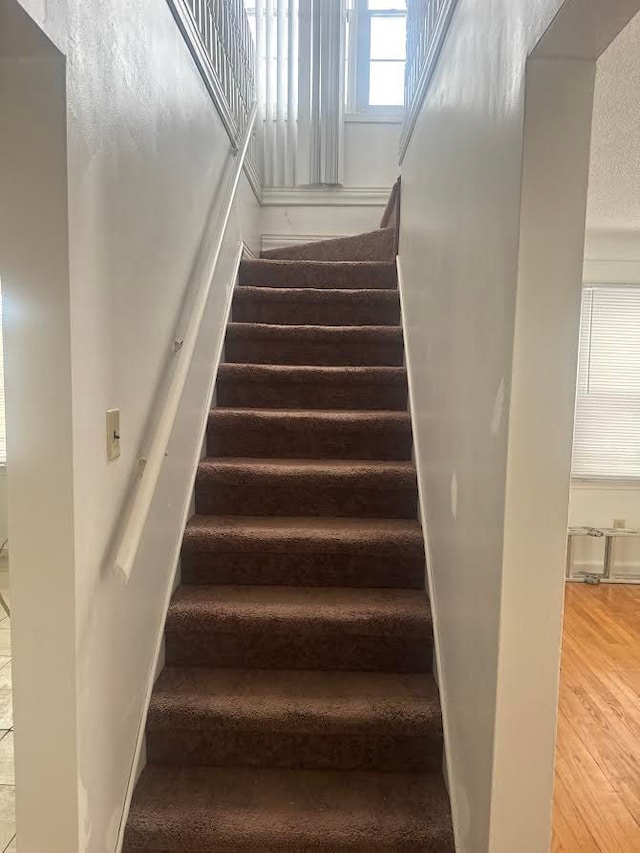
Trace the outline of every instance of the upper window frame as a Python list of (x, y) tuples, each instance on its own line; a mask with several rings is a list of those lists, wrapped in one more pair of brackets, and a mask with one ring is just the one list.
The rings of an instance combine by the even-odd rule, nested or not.
[(407, 18), (407, 10), (392, 9), (392, 2), (389, 8), (377, 9), (369, 9), (367, 0), (351, 0), (347, 7), (348, 40), (345, 118), (348, 122), (350, 118), (366, 120), (368, 118), (379, 121), (402, 122), (405, 114), (405, 106), (389, 105), (369, 105), (369, 97), (370, 75), (369, 70), (371, 60), (370, 49), (371, 19), (385, 17)]

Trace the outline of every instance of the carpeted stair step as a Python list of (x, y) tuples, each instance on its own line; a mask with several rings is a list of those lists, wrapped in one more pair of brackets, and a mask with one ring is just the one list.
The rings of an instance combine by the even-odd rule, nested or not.
[(233, 299), (232, 316), (234, 322), (299, 325), (310, 324), (336, 326), (359, 325), (398, 325), (400, 321), (400, 309), (399, 292), (395, 290), (358, 289), (352, 290), (341, 289), (283, 288), (270, 288), (246, 286), (236, 288)]
[(247, 364), (222, 364), (217, 374), (216, 397), (219, 406), (238, 407), (313, 409), (406, 410), (408, 394), (406, 370), (402, 367), (370, 366), (366, 367), (350, 366), (302, 366)]
[(396, 772), (439, 771), (442, 763), (442, 724), (438, 693), (432, 675), (348, 672), (282, 671), (166, 667), (155, 685), (146, 727), (146, 755), (149, 763), (188, 765), (272, 767), (298, 769), (353, 770)]
[(392, 226), (353, 236), (334, 238), (278, 248), (261, 252), (261, 258), (297, 260), (327, 260), (370, 261), (374, 260), (387, 261), (393, 261), (397, 253), (397, 228)]
[(148, 766), (141, 776), (133, 800), (124, 842), (124, 853), (261, 853), (299, 853), (348, 851), (352, 853), (371, 853), (375, 851), (409, 851), (413, 853), (454, 853), (449, 799), (440, 774), (405, 774), (319, 771)]
[(240, 285), (281, 288), (286, 287), (300, 288), (393, 289), (397, 287), (397, 276), (395, 262), (335, 261), (263, 260), (246, 259), (241, 262), (239, 276)]
[(375, 365), (402, 366), (404, 357), (402, 327), (374, 326), (303, 326), (239, 323), (228, 323), (225, 345), (225, 358), (227, 362), (261, 364), (332, 365)]
[(250, 668), (344, 670), (394, 672), (430, 672), (432, 657), (432, 627), (429, 603), (425, 591), (411, 590), (245, 586), (188, 586), (178, 587), (169, 608), (164, 631), (167, 665)]
[(207, 457), (200, 463), (196, 477), (195, 494), (197, 513), (213, 515), (286, 516), (321, 516), (375, 518), (404, 518), (413, 519), (417, 517), (417, 485), (415, 467), (412, 462), (384, 461), (371, 461), (260, 459), (233, 458), (217, 459)]
[(205, 516), (195, 515), (185, 529), (181, 559), (181, 576), (184, 584), (227, 584), (355, 587), (424, 589), (425, 561), (422, 531), (419, 522), (412, 520), (334, 518)]
[(409, 412), (275, 410), (218, 408), (210, 411), (207, 436), (207, 451), (209, 456), (226, 457), (271, 457), (316, 459), (409, 460), (412, 454), (412, 436)]

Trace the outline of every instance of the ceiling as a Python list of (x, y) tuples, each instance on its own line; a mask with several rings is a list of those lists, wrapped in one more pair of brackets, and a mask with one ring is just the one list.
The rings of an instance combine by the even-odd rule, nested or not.
[(636, 230), (640, 232), (640, 14), (639, 12), (598, 60), (595, 93), (587, 224), (588, 229), (625, 231)]

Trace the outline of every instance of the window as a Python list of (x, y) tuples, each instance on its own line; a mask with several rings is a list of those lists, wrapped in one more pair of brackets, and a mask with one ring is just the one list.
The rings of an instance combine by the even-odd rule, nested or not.
[(404, 87), (406, 52), (406, 2), (395, 2), (391, 0), (349, 0), (347, 16), (346, 65), (346, 100), (347, 112), (374, 115), (392, 115), (401, 113), (404, 105)]
[(584, 287), (582, 307), (572, 474), (574, 478), (593, 479), (603, 478), (616, 479), (640, 478), (640, 286), (589, 286)]

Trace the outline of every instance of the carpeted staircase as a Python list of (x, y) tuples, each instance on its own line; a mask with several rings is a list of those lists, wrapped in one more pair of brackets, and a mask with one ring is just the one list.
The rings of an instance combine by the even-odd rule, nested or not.
[(269, 259), (243, 262), (217, 385), (217, 405), (208, 418), (207, 457), (202, 460), (196, 482), (196, 514), (185, 529), (181, 580), (166, 619), (166, 666), (156, 684), (147, 721), (147, 765), (137, 785), (127, 825), (124, 850), (130, 853), (217, 853), (295, 851), (453, 851), (451, 816), (441, 771), (443, 746), (440, 704), (432, 673), (432, 623), (425, 586), (423, 538), (417, 515), (417, 493), (395, 266), (392, 261), (350, 262)]

